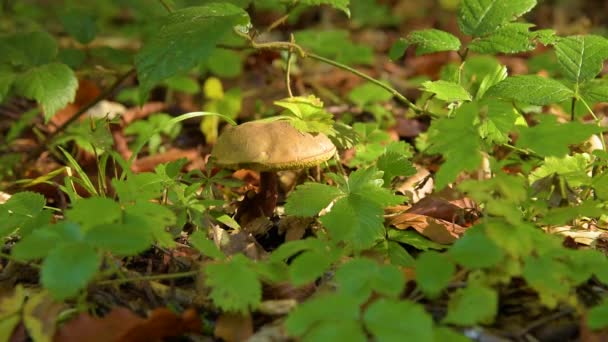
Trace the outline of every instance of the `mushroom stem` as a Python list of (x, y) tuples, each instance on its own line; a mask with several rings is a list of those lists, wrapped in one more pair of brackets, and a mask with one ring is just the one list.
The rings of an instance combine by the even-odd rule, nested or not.
[(261, 187), (260, 192), (258, 195), (261, 202), (260, 206), (264, 215), (268, 217), (272, 217), (274, 213), (274, 210), (276, 207), (278, 196), (278, 178), (276, 172), (268, 171), (261, 171), (260, 174), (260, 185)]

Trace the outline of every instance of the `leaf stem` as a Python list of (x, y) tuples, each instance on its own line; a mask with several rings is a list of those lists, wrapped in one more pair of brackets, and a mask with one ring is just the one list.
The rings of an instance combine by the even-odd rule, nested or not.
[(305, 56), (325, 63), (350, 72), (364, 79), (381, 87), (386, 90), (417, 113), (419, 114), (424, 112), (423, 109), (414, 104), (398, 91), (392, 87), (368, 75), (353, 68), (343, 64), (327, 58), (317, 55), (313, 53), (306, 53)]
[(174, 11), (172, 7), (168, 2), (167, 0), (159, 0), (162, 5), (167, 11), (167, 12), (172, 13)]
[(172, 279), (185, 278), (195, 276), (200, 273), (200, 269), (196, 271), (191, 271), (175, 273), (167, 274), (154, 275), (150, 275), (134, 277), (118, 279), (106, 280), (97, 282), (98, 285), (115, 285), (132, 282), (147, 281), (165, 280)]
[[(593, 111), (588, 104), (583, 98), (581, 98), (581, 102), (585, 107), (588, 111), (590, 115), (594, 118), (594, 120), (598, 127), (601, 127), (601, 121)], [(606, 151), (606, 144), (603, 132), (597, 135), (599, 136), (602, 146), (603, 151)]]
[(502, 146), (525, 155), (528, 156), (543, 160), (544, 158), (541, 156), (531, 151), (526, 150), (507, 143), (503, 144), (502, 145)]
[(2, 258), (18, 264), (27, 265), (37, 269), (40, 269), (41, 267), (40, 265), (33, 263), (28, 262), (18, 259), (11, 255), (6, 253), (0, 252), (0, 258)]

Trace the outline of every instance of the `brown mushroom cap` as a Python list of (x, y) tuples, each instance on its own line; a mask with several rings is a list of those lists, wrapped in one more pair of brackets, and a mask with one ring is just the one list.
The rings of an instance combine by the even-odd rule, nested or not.
[(314, 135), (299, 131), (286, 121), (279, 121), (267, 122), (253, 121), (229, 128), (220, 135), (212, 152), (215, 163), (219, 166), (232, 169), (240, 169), (244, 168), (259, 171), (273, 171), (305, 168), (315, 166), (329, 159), (334, 155), (336, 148), (326, 135), (319, 133)]

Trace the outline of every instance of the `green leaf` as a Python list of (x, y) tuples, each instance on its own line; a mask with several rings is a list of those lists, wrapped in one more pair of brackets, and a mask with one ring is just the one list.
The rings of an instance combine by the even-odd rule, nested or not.
[(125, 203), (141, 201), (146, 201), (157, 198), (161, 195), (162, 185), (163, 179), (154, 173), (145, 172), (145, 173), (134, 174), (129, 176), (126, 180), (120, 180), (116, 178), (111, 181), (117, 193), (121, 203)]
[[(434, 341), (433, 336), (433, 319), (424, 309), (421, 305), (408, 301), (393, 301), (385, 299), (379, 299), (371, 304), (364, 314), (363, 320), (368, 329), (377, 341), (403, 341), (405, 336), (412, 341)], [(400, 324), (395, 324), (397, 319)]]
[(448, 305), (448, 312), (443, 322), (463, 326), (468, 326), (476, 324), (487, 324), (492, 323), (498, 311), (498, 295), (494, 289), (474, 284), (470, 284), (466, 288), (460, 289), (451, 295)]
[(401, 57), (409, 45), (416, 45), (416, 55), (422, 55), (436, 52), (447, 51), (458, 51), (461, 46), (460, 40), (455, 36), (450, 33), (436, 29), (427, 29), (423, 30), (417, 30), (410, 33), (406, 39), (400, 39), (391, 49), (389, 53), (390, 58), (394, 60)]
[(299, 31), (294, 34), (297, 43), (306, 49), (323, 56), (334, 60), (337, 62), (350, 65), (355, 64), (362, 64), (369, 65), (373, 63), (373, 51), (371, 47), (366, 45), (353, 43), (349, 36), (349, 32), (345, 30), (332, 30), (327, 29), (323, 30), (305, 30)]
[(211, 288), (210, 296), (214, 303), (223, 310), (228, 311), (246, 313), (257, 307), (261, 300), (262, 294), (262, 288), (257, 275), (250, 262), (245, 256), (238, 254), (228, 261), (209, 264), (204, 269), (205, 277), (205, 284)]
[(536, 126), (521, 128), (519, 137), (515, 146), (531, 150), (542, 156), (552, 156), (561, 157), (565, 155), (569, 152), (568, 145), (577, 144), (586, 140), (592, 135), (601, 132), (603, 129), (593, 125), (576, 122), (558, 123), (555, 116), (540, 116), (541, 121)]
[(331, 323), (335, 325), (345, 322), (358, 322), (360, 317), (360, 302), (353, 298), (344, 294), (325, 294), (308, 300), (301, 304), (293, 311), (289, 314), (285, 322), (285, 327), (289, 335), (294, 336), (303, 336), (317, 329), (319, 324), (323, 322)]
[(381, 187), (384, 183), (383, 178), (383, 173), (372, 167), (365, 169), (361, 168), (351, 173), (349, 176), (347, 189), (343, 189), (343, 191), (348, 191), (350, 196), (357, 195), (369, 201), (384, 207), (394, 205), (402, 204), (404, 200), (403, 197), (395, 195), (388, 189)]
[(41, 283), (51, 294), (55, 299), (60, 300), (75, 296), (80, 291), (84, 288), (97, 272), (101, 259), (99, 255), (91, 246), (78, 242), (73, 242), (61, 245), (51, 251), (45, 259), (42, 265), (41, 274)]
[(446, 255), (433, 251), (426, 251), (417, 258), (415, 267), (416, 281), (422, 292), (429, 297), (437, 297), (449, 284), (456, 269), (455, 265), (449, 259)]
[(383, 176), (384, 186), (388, 188), (391, 186), (391, 183), (394, 178), (399, 176), (406, 177), (412, 176), (416, 173), (416, 169), (414, 166), (403, 154), (394, 152), (386, 152), (380, 156), (377, 161), (377, 168), (383, 172)]
[(489, 89), (486, 94), (492, 96), (519, 101), (536, 105), (543, 105), (552, 104), (564, 101), (573, 97), (575, 92), (556, 80), (534, 75), (521, 75), (509, 77)]
[(32, 192), (20, 192), (11, 196), (9, 200), (3, 204), (0, 204), (0, 237), (4, 237), (23, 225), (32, 220), (41, 213), (46, 202), (45, 198), (40, 194)]
[(461, 333), (447, 327), (441, 326), (437, 326), (433, 329), (434, 335), (434, 340), (437, 341), (463, 342), (468, 342), (473, 341), (466, 337)]
[(390, 297), (397, 298), (402, 291), (405, 285), (405, 280), (402, 273), (398, 267), (393, 265), (381, 265), (370, 259), (362, 258), (358, 258), (349, 261), (349, 262), (340, 266), (335, 275), (335, 279), (338, 287), (338, 291), (352, 296), (363, 302), (368, 299), (373, 292)]
[(536, 4), (536, 0), (513, 0), (509, 1), (499, 0), (462, 0), (458, 15), (458, 24), (461, 31), (466, 34), (476, 37), (482, 36), (493, 32), (504, 24), (513, 20), (531, 10)]
[(554, 308), (559, 302), (567, 299), (570, 293), (571, 288), (566, 279), (567, 275), (569, 271), (566, 265), (554, 259), (549, 255), (544, 255), (539, 257), (531, 256), (525, 259), (525, 264), (523, 270), (523, 276), (527, 283), (539, 294), (541, 302), (549, 308)]
[(387, 241), (387, 250), (388, 254), (391, 264), (406, 267), (414, 267), (415, 261), (413, 257), (398, 243), (393, 241)]
[(475, 126), (475, 122), (479, 111), (477, 104), (472, 102), (464, 104), (455, 111), (453, 118), (444, 118), (433, 121), (429, 130), (429, 141), (433, 142), (427, 150), (428, 153), (441, 153), (446, 160), (436, 175), (436, 185), (437, 189), (442, 189), (457, 178), (458, 174), (463, 171), (472, 171), (478, 168), (482, 160), (481, 155), (479, 152), (481, 144), (479, 135)]
[(388, 239), (397, 242), (403, 243), (424, 251), (431, 249), (442, 250), (446, 248), (446, 246), (437, 243), (425, 237), (412, 229), (404, 230), (392, 229), (388, 229)]
[(485, 99), (481, 101), (482, 109), (480, 114), (482, 120), (479, 126), (479, 134), (482, 139), (491, 144), (502, 144), (507, 143), (511, 140), (509, 134), (513, 131), (515, 131), (517, 121), (523, 117), (515, 110), (512, 103), (491, 98), (492, 99)]
[(66, 31), (79, 42), (86, 45), (94, 39), (97, 31), (95, 14), (91, 9), (79, 8), (72, 8), (63, 13), (59, 18)]
[(608, 327), (608, 300), (604, 300), (601, 304), (595, 306), (588, 311), (586, 321), (589, 328), (596, 330), (604, 329)]
[(600, 202), (591, 200), (587, 200), (577, 205), (569, 207), (559, 207), (550, 209), (545, 215), (544, 217), (539, 220), (539, 223), (550, 225), (562, 225), (569, 224), (573, 220), (580, 217), (594, 218), (598, 218), (606, 213), (606, 209), (602, 206)]
[[(602, 102), (608, 102), (608, 80), (591, 80), (584, 83), (579, 89), (579, 94), (589, 103), (587, 104)], [(0, 92), (1, 95), (1, 89)]]
[(321, 210), (325, 208), (334, 200), (343, 194), (338, 188), (318, 183), (308, 182), (297, 186), (295, 190), (288, 196), (285, 206), (285, 212), (289, 215), (306, 217), (318, 215)]
[(152, 202), (141, 201), (127, 207), (126, 205), (123, 216), (123, 222), (131, 226), (138, 226), (145, 227), (148, 233), (153, 240), (157, 242), (160, 246), (168, 248), (174, 247), (173, 237), (166, 229), (176, 224), (177, 219), (175, 214), (172, 210), (165, 206)]
[(529, 28), (533, 26), (532, 24), (522, 23), (508, 23), (498, 29), (490, 35), (476, 39), (469, 44), (469, 50), (479, 53), (491, 54), (504, 53), (515, 53), (529, 51), (534, 49), (536, 45), (532, 42), (532, 38), (535, 37), (533, 33), (529, 31)]
[(454, 261), (467, 268), (473, 269), (480, 268), (489, 268), (497, 265), (503, 260), (504, 252), (489, 238), (485, 234), (481, 229), (476, 228), (472, 229), (469, 229), (465, 235), (456, 241), (449, 251), (449, 255), (453, 258)]
[(113, 224), (99, 224), (92, 227), (85, 233), (85, 239), (90, 245), (100, 249), (117, 255), (126, 256), (135, 255), (148, 249), (153, 243), (152, 237), (149, 232), (148, 227), (140, 225), (134, 225), (115, 223)]
[(350, 0), (298, 0), (298, 3), (301, 4), (309, 6), (328, 5), (329, 5), (343, 12), (348, 16), (350, 17), (350, 15), (349, 4)]
[(343, 198), (335, 202), (330, 212), (320, 218), (321, 223), (327, 228), (332, 238), (339, 241), (346, 241), (350, 242), (355, 250), (362, 250), (371, 247), (384, 236), (384, 229), (383, 206), (377, 204), (364, 197), (356, 195), (350, 195), (346, 198)]
[(289, 265), (289, 272), (292, 283), (296, 286), (304, 285), (312, 282), (323, 275), (323, 274), (331, 265), (334, 260), (332, 257), (318, 251), (306, 251), (295, 258), (295, 260)]
[(4, 47), (3, 56), (0, 56), (0, 62), (6, 62), (14, 65), (28, 67), (43, 65), (52, 62), (57, 55), (58, 49), (55, 39), (48, 33), (44, 31), (27, 32), (17, 33), (0, 40), (0, 45)]
[(243, 57), (238, 52), (225, 49), (215, 48), (203, 65), (207, 67), (214, 75), (224, 78), (234, 78), (241, 75), (243, 66)]
[(422, 84), (422, 90), (435, 94), (438, 99), (448, 102), (463, 101), (470, 101), (472, 98), (468, 91), (459, 84), (452, 82), (441, 80), (436, 81), (427, 81)]
[(78, 223), (86, 230), (87, 229), (94, 225), (119, 222), (122, 216), (122, 210), (119, 204), (112, 199), (101, 197), (92, 197), (75, 201), (70, 209), (66, 210), (66, 216), (68, 220)]
[(608, 57), (608, 40), (600, 36), (592, 35), (586, 35), (584, 36), (572, 36), (559, 39), (555, 45), (555, 49), (558, 62), (562, 72), (567, 79), (577, 84), (590, 80), (596, 77), (602, 69), (603, 63)]
[(220, 259), (218, 260), (224, 259), (225, 256), (215, 244), (215, 243), (206, 237), (205, 234), (200, 231), (196, 231), (190, 235), (188, 240), (196, 249), (204, 255), (213, 259)]
[(385, 102), (393, 98), (393, 94), (376, 84), (370, 82), (366, 82), (362, 84), (357, 86), (350, 91), (348, 95), (348, 99), (356, 105), (360, 107), (364, 107), (370, 104), (382, 102)]
[(17, 77), (14, 84), (15, 90), (18, 94), (28, 98), (33, 99), (40, 103), (43, 108), (46, 122), (60, 109), (74, 100), (78, 85), (78, 81), (74, 73), (69, 67), (64, 64), (58, 63), (51, 63), (32, 68)]
[(145, 43), (142, 49), (135, 57), (135, 61), (141, 89), (141, 93), (145, 94), (157, 83), (171, 76), (186, 72), (191, 69), (211, 55), (216, 45), (235, 25), (247, 25), (249, 21), (248, 15), (244, 10), (229, 3), (212, 3), (202, 6), (185, 8), (172, 12), (166, 17), (157, 33), (153, 35), (151, 40)]
[(3, 102), (8, 95), (10, 90), (17, 75), (18, 74), (14, 73), (10, 67), (5, 65), (0, 65), (0, 102)]
[(31, 260), (44, 258), (54, 249), (62, 243), (73, 242), (78, 241), (82, 239), (82, 234), (79, 226), (70, 222), (61, 222), (61, 223), (40, 227), (18, 242), (12, 249), (11, 254), (16, 258), (22, 260)]
[(351, 320), (343, 320), (345, 321), (332, 322), (324, 321), (320, 322), (308, 333), (302, 337), (302, 342), (333, 341), (343, 341), (364, 342), (368, 341), (367, 337), (359, 322)]

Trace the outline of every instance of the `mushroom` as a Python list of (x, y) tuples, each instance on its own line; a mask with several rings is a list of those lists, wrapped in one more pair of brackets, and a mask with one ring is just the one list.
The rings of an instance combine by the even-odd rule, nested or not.
[(237, 221), (249, 211), (256, 217), (263, 215), (271, 217), (276, 206), (278, 195), (278, 184), (277, 171), (307, 168), (318, 165), (332, 157), (336, 151), (336, 147), (327, 136), (321, 133), (312, 134), (300, 131), (292, 126), (288, 121), (281, 120), (277, 121), (253, 121), (228, 128), (218, 138), (212, 152), (212, 156), (216, 165), (222, 167), (230, 169), (248, 169), (260, 172), (260, 192), (252, 197), (246, 197), (238, 208), (236, 217)]

